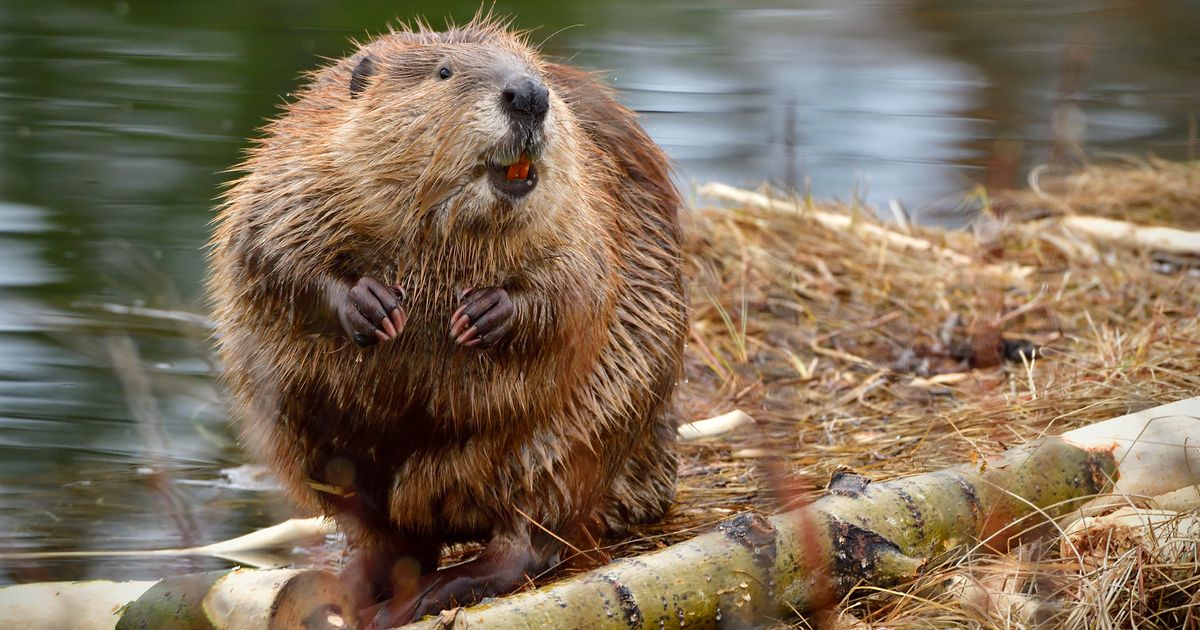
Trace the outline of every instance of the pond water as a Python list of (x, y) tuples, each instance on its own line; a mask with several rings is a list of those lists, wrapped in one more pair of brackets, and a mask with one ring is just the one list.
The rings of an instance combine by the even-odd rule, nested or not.
[[(227, 538), (290, 516), (290, 508), (245, 471), (215, 378), (204, 327), (192, 319), (166, 319), (129, 308), (202, 313), (203, 251), (213, 199), (248, 138), (320, 57), (346, 54), (348, 38), (378, 32), (397, 16), (470, 17), (478, 2), (355, 2), (211, 0), (207, 2), (8, 0), (0, 4), (0, 553), (191, 546)], [(878, 205), (897, 198), (916, 214), (938, 221), (974, 184), (1018, 185), (1031, 165), (1109, 151), (1183, 159), (1193, 155), (1200, 100), (1200, 2), (959, 2), (590, 0), (570, 2), (497, 2), (496, 12), (513, 15), (551, 55), (603, 70), (674, 160), (684, 189), (707, 180), (804, 188), (821, 197), (861, 198)], [(133, 579), (220, 566), (218, 561), (102, 559), (13, 560), (0, 558), (0, 583), (92, 577)]]

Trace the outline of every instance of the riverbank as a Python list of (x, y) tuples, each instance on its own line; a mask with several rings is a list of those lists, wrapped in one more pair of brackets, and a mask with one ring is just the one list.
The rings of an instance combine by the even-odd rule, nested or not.
[[(846, 467), (879, 480), (934, 470), (999, 452), (1005, 448), (1095, 421), (1200, 394), (1200, 258), (1117, 244), (1075, 231), (1062, 218), (1081, 215), (1107, 217), (1145, 226), (1200, 228), (1200, 165), (1139, 161), (1036, 180), (1030, 190), (983, 195), (986, 206), (971, 230), (960, 232), (876, 222), (864, 209), (805, 200), (717, 205), (706, 197), (691, 216), (689, 254), (693, 324), (682, 394), (687, 418), (700, 418), (740, 408), (756, 421), (715, 440), (685, 444), (677, 505), (669, 520), (620, 550), (622, 555), (681, 539), (742, 509), (781, 511), (817, 495), (834, 471)], [(1176, 558), (1178, 566), (1155, 565), (1151, 549), (1129, 545), (1085, 560), (1076, 554), (1063, 555), (1053, 537), (1017, 547), (1009, 555), (969, 556), (932, 569), (912, 587), (887, 593), (868, 592), (845, 610), (863, 623), (899, 627), (972, 622), (997, 627), (1018, 623), (1011, 607), (963, 606), (963, 589), (939, 589), (943, 581), (967, 580), (1039, 605), (1040, 616), (1083, 628), (1104, 617), (1119, 626), (1177, 627), (1200, 616), (1193, 556)], [(844, 229), (818, 219), (821, 212), (856, 218)], [(931, 245), (923, 249), (880, 234), (877, 228)]]

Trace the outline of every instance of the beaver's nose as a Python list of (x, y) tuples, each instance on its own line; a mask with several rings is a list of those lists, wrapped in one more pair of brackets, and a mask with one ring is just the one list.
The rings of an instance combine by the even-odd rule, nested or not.
[(549, 95), (548, 90), (544, 84), (530, 76), (518, 76), (508, 81), (501, 93), (502, 101), (507, 110), (515, 117), (533, 122), (539, 122), (544, 118), (549, 106)]

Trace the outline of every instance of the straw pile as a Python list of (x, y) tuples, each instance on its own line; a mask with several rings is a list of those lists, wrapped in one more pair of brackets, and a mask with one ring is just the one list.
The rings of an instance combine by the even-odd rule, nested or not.
[(1200, 169), (1195, 162), (1173, 163), (1151, 157), (1146, 160), (1128, 160), (1120, 164), (1096, 165), (1081, 171), (1048, 177), (1043, 170), (1035, 170), (1028, 190), (1010, 192), (1000, 196), (996, 203), (1000, 208), (1008, 209), (1025, 218), (1035, 217), (1047, 212), (1058, 215), (1076, 213), (1142, 223), (1163, 225), (1192, 230), (1200, 230)]
[[(1128, 168), (1100, 167), (1003, 198), (1007, 222), (982, 212), (972, 233), (912, 227), (907, 234), (969, 257), (972, 262), (901, 247), (858, 229), (877, 222), (862, 207), (797, 200), (774, 210), (751, 207), (701, 208), (691, 213), (687, 228), (693, 327), (680, 396), (687, 421), (741, 409), (755, 420), (724, 436), (683, 444), (677, 504), (667, 520), (609, 551), (628, 556), (682, 540), (744, 508), (773, 512), (795, 506), (818, 493), (835, 470), (846, 467), (879, 480), (961, 464), (1037, 437), (1200, 393), (1200, 276), (1185, 256), (1165, 262), (1151, 253), (1095, 245), (1056, 225), (1053, 217), (1071, 213), (1093, 213), (1149, 225), (1200, 228), (1200, 165), (1153, 163)], [(1200, 627), (1200, 601), (1195, 553), (1155, 554), (1155, 540), (1126, 544), (1093, 540), (1088, 552), (1062, 551), (1052, 536), (999, 558), (982, 553), (943, 562), (906, 591), (861, 593), (839, 611), (800, 622), (828, 627), (1015, 627), (1045, 623), (1081, 627)], [(812, 219), (813, 210), (854, 215), (849, 229), (832, 229)], [(998, 272), (1002, 265), (1032, 268), (1024, 279)]]

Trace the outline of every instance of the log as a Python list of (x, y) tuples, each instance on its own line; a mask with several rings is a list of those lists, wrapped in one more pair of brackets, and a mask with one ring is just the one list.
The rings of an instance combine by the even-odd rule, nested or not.
[(1014, 541), (1108, 489), (1152, 496), (1200, 481), (1200, 398), (1192, 398), (1075, 430), (1058, 437), (1045, 437), (982, 462), (880, 483), (849, 473), (836, 474), (824, 495), (804, 508), (768, 518), (748, 513), (737, 516), (712, 532), (642, 557), (628, 558), (543, 588), (447, 612), (404, 627), (408, 630), (443, 628), (607, 628), (756, 627), (773, 618), (819, 610), (837, 602), (859, 583), (888, 588), (918, 575), (931, 558), (964, 553), (980, 546), (1003, 551)]
[(197, 547), (139, 550), (123, 550), (47, 551), (0, 553), (0, 560), (34, 560), (99, 557), (207, 556), (226, 559), (244, 566), (268, 567), (279, 566), (286, 559), (270, 552), (310, 543), (315, 539), (334, 533), (337, 528), (332, 520), (322, 517), (292, 519), (231, 539)]
[(157, 582), (124, 609), (115, 630), (133, 630), (147, 628), (230, 629), (262, 630), (306, 627), (327, 629), (351, 627), (347, 616), (354, 611), (352, 600), (333, 573), (307, 570), (257, 570), (236, 569), (230, 570), (171, 577)]
[(189, 630), (270, 630), (288, 628), (332, 629), (351, 627), (346, 617), (353, 609), (350, 597), (334, 574), (322, 571), (281, 569), (269, 570), (234, 569), (170, 577), (157, 581), (112, 582), (101, 581), (37, 583), (0, 588), (0, 627), (28, 630), (58, 630), (64, 628), (88, 630), (137, 630), (147, 628), (175, 628)]
[(858, 220), (849, 215), (803, 207), (797, 203), (774, 199), (760, 193), (740, 189), (720, 183), (706, 183), (697, 190), (702, 195), (777, 212), (799, 214), (810, 217), (819, 224), (831, 230), (844, 231), (856, 226), (865, 237), (904, 249), (921, 252), (927, 252), (951, 264), (965, 268), (977, 268), (1015, 282), (1023, 281), (1034, 272), (1033, 268), (1014, 264), (999, 265), (995, 264), (980, 265), (968, 256), (925, 239), (899, 232), (877, 224)]
[[(316, 615), (310, 627), (336, 627), (340, 611), (349, 611), (348, 599), (332, 575), (315, 571), (253, 571), (235, 569), (146, 581), (113, 582), (105, 580), (27, 584), (0, 588), (0, 628), (18, 627), (33, 630), (65, 628), (98, 629), (153, 627), (211, 628), (279, 627), (290, 620)], [(34, 552), (0, 554), (0, 560), (102, 557), (147, 557), (193, 555), (205, 555), (243, 562), (278, 561), (267, 551), (302, 544), (333, 532), (333, 522), (323, 518), (289, 520), (233, 539), (197, 547), (173, 549)], [(327, 605), (328, 610), (311, 606), (312, 601)]]

